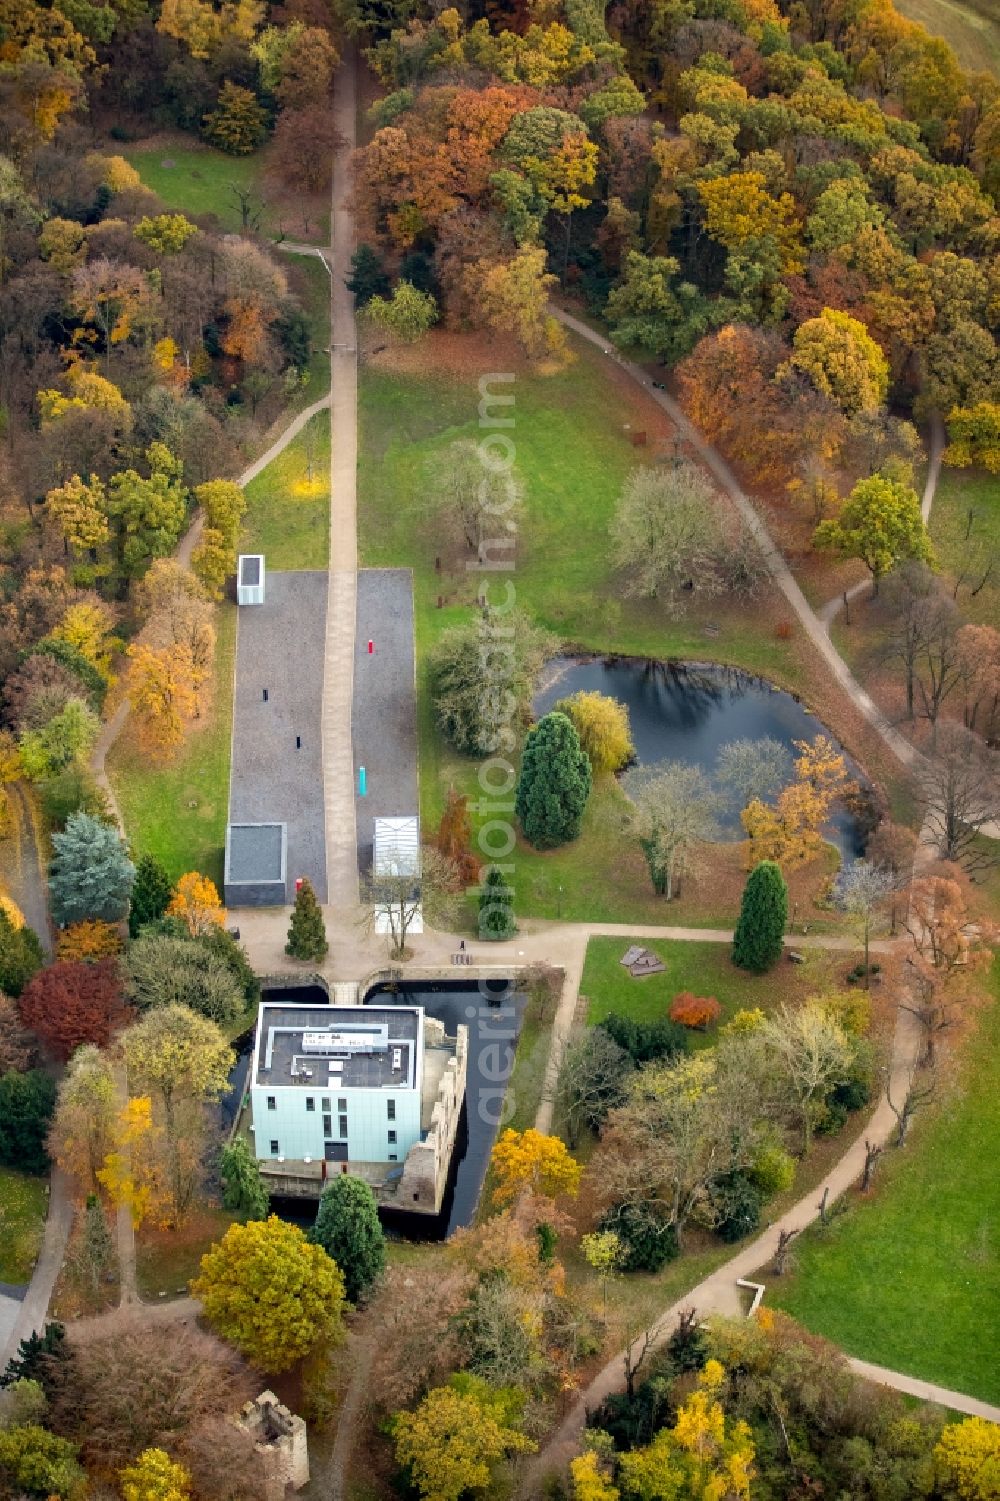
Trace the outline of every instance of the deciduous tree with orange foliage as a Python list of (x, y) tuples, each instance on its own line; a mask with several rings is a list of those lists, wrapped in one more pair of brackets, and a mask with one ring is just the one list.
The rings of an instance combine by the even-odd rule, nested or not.
[(467, 795), (458, 793), (454, 787), (449, 787), (437, 837), (437, 846), (453, 865), (462, 888), (477, 884), (480, 876), (480, 865), (472, 851), (472, 827)]
[(191, 936), (198, 936), (225, 924), (226, 913), (214, 882), (196, 871), (186, 873), (179, 878), (172, 898), (167, 908), (167, 915), (182, 918)]
[(707, 1030), (708, 1026), (717, 1021), (722, 1011), (720, 1003), (713, 997), (702, 997), (686, 991), (676, 994), (669, 1008), (669, 1019), (693, 1029)]
[(852, 789), (844, 758), (826, 736), (817, 736), (812, 743), (796, 740), (795, 780), (779, 794), (773, 805), (754, 798), (742, 812), (741, 819), (750, 843), (749, 862), (751, 867), (762, 860), (771, 860), (779, 864), (803, 863), (814, 857), (823, 844), (822, 829), (834, 803)]
[(164, 754), (175, 749), (183, 739), (186, 722), (194, 716), (198, 703), (198, 689), (205, 680), (204, 668), (195, 664), (190, 647), (179, 643), (157, 650), (141, 643), (130, 650), (132, 664), (129, 680), (130, 700), (141, 725), (144, 737), (155, 750)]
[(124, 945), (120, 929), (117, 924), (100, 921), (95, 919), (72, 924), (61, 930), (57, 937), (56, 953), (59, 960), (76, 961), (94, 961), (116, 956), (121, 953)]

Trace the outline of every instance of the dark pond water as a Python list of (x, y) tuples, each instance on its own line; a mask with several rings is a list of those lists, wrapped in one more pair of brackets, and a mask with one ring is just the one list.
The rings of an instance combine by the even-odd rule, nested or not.
[[(442, 1239), (473, 1219), (501, 1115), (523, 1012), (524, 998), (502, 981), (485, 982), (482, 992), (477, 981), (446, 981), (437, 984), (404, 982), (395, 989), (375, 988), (365, 998), (365, 1004), (422, 1006), (428, 1015), (443, 1022), (446, 1034), (454, 1037), (457, 1024), (470, 1028), (466, 1102), (441, 1213), (435, 1218), (387, 1209), (379, 1212), (386, 1229), (410, 1239)], [(246, 1086), (254, 1035), (251, 1030), (236, 1040), (237, 1061), (229, 1077), (234, 1090), (222, 1102), (223, 1128), (228, 1130)], [(272, 1197), (271, 1211), (305, 1228), (312, 1227), (316, 1211), (315, 1202)], [(265, 991), (262, 998), (306, 1006), (329, 1003), (327, 993), (318, 987)]]
[[(538, 715), (548, 712), (559, 699), (581, 691), (598, 691), (627, 705), (639, 764), (676, 760), (698, 765), (712, 776), (721, 746), (739, 739), (772, 738), (791, 750), (794, 740), (812, 740), (818, 733), (828, 733), (822, 723), (789, 693), (776, 688), (763, 679), (734, 668), (712, 665), (686, 664), (625, 657), (556, 657), (547, 662), (533, 708)], [(857, 820), (846, 808), (837, 808), (826, 829), (827, 836), (848, 859), (863, 853)], [(731, 806), (721, 821), (725, 832), (736, 838), (742, 837), (738, 807)]]

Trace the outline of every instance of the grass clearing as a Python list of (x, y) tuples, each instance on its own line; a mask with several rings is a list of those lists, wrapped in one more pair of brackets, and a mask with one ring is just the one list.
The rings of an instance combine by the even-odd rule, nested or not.
[(324, 410), (313, 417), (300, 434), (246, 488), (247, 509), (240, 550), (265, 553), (269, 570), (326, 569), (329, 552), (330, 414)]
[[(964, 577), (956, 599), (964, 617), (977, 624), (995, 624), (1000, 616), (1000, 579), (995, 570), (975, 597), (971, 591), (978, 586), (992, 556), (1000, 546), (1000, 481), (983, 470), (959, 470), (943, 468), (931, 515), (930, 532), (943, 570), (953, 578)], [(981, 567), (976, 567), (980, 556), (984, 559)]]
[[(772, 1009), (783, 1001), (797, 1000), (838, 982), (843, 971), (850, 967), (851, 955), (809, 950), (806, 963), (798, 966), (783, 959), (767, 974), (759, 976), (737, 968), (731, 961), (729, 944), (713, 942), (656, 940), (598, 936), (589, 939), (580, 993), (587, 998), (586, 1024), (595, 1025), (614, 1012), (643, 1022), (664, 1018), (675, 995), (682, 990), (717, 999), (723, 1009), (719, 1024), (729, 1021), (738, 1009)], [(664, 972), (634, 979), (619, 961), (632, 942), (655, 952), (667, 966)], [(696, 1048), (714, 1043), (714, 1029), (706, 1033), (692, 1032), (692, 1043)]]
[(767, 1299), (854, 1355), (995, 1403), (1000, 1401), (1000, 1370), (995, 1357), (995, 1342), (983, 1334), (1000, 1326), (1000, 1286), (995, 1275), (1000, 1248), (1000, 1181), (996, 1169), (996, 1144), (1000, 1130), (1000, 1097), (995, 1086), (1000, 1063), (1000, 959), (989, 978), (994, 1003), (982, 1009), (934, 1113), (916, 1122), (907, 1150), (890, 1154), (880, 1167), (874, 1194), (866, 1202), (853, 1195), (848, 1212), (835, 1218), (827, 1230), (810, 1229), (796, 1242), (794, 1275), (768, 1288)]
[(16, 1285), (29, 1282), (40, 1249), (48, 1206), (47, 1181), (43, 1178), (22, 1173), (8, 1167), (0, 1167), (0, 1282)]
[(198, 1205), (178, 1230), (159, 1230), (144, 1225), (136, 1235), (136, 1274), (140, 1295), (146, 1299), (163, 1301), (161, 1294), (171, 1297), (187, 1295), (189, 1281), (198, 1275), (201, 1258), (211, 1246), (222, 1238), (235, 1217), (227, 1211), (212, 1206)]
[(224, 603), (216, 614), (217, 637), (213, 697), (207, 712), (191, 731), (173, 760), (162, 764), (152, 760), (140, 741), (134, 725), (130, 721), (109, 754), (107, 767), (135, 855), (151, 853), (162, 861), (172, 881), (193, 868), (210, 877), (222, 890), (225, 832), (228, 811), (233, 683), (237, 607)]
[(285, 236), (308, 243), (325, 243), (329, 237), (329, 202), (326, 193), (316, 198), (286, 192), (276, 180), (268, 176), (269, 156), (267, 147), (248, 156), (232, 156), (187, 136), (167, 134), (126, 146), (111, 142), (106, 149), (124, 156), (138, 172), (145, 186), (158, 195), (166, 209), (194, 216), (213, 215), (224, 232), (239, 232), (244, 229), (240, 193), (253, 192), (252, 213), (259, 216), (259, 233), (274, 238)]
[(894, 0), (897, 10), (908, 19), (922, 23), (929, 31), (944, 38), (954, 49), (962, 66), (972, 72), (980, 72), (987, 68), (1000, 76), (1000, 14), (994, 0)]

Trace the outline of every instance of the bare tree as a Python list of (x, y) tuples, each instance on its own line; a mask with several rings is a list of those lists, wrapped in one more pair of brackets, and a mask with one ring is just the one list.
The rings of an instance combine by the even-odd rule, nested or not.
[(762, 737), (757, 739), (739, 739), (725, 744), (720, 748), (716, 762), (716, 774), (720, 784), (738, 801), (740, 810), (755, 798), (767, 802), (791, 780), (792, 756), (787, 747), (771, 737)]
[(390, 860), (382, 870), (372, 872), (364, 883), (362, 926), (368, 931), (384, 931), (389, 939), (391, 957), (398, 959), (405, 956), (407, 938), (419, 916), (427, 919), (430, 925), (448, 929), (454, 926), (464, 898), (456, 863), (432, 846), (424, 846), (418, 867), (406, 859)]
[(860, 1188), (862, 1193), (867, 1193), (870, 1188), (875, 1166), (884, 1149), (883, 1144), (874, 1143), (865, 1138), (865, 1159)]
[(602, 1026), (588, 1028), (569, 1042), (562, 1059), (556, 1089), (556, 1101), (565, 1124), (570, 1146), (574, 1147), (584, 1129), (598, 1130), (611, 1110), (624, 1105), (628, 1096), (628, 1085), (634, 1066), (629, 1054), (617, 1044)]
[(885, 919), (889, 899), (897, 887), (898, 879), (892, 869), (869, 860), (857, 860), (844, 871), (838, 886), (838, 904), (849, 917), (853, 927), (861, 934), (864, 950), (865, 988), (870, 987), (870, 944), (872, 933)]
[(937, 1079), (932, 1071), (925, 1082), (920, 1084), (918, 1071), (913, 1070), (909, 1077), (905, 1094), (901, 1105), (897, 1106), (892, 1097), (891, 1084), (887, 1087), (887, 1102), (897, 1121), (897, 1128), (895, 1146), (899, 1148), (905, 1146), (910, 1125), (915, 1114), (934, 1097)]
[(926, 564), (917, 560), (906, 560), (893, 569), (884, 582), (883, 592), (889, 623), (879, 655), (883, 662), (902, 666), (905, 679), (907, 719), (914, 720), (918, 666), (934, 628), (938, 612), (949, 605), (937, 578)]
[(895, 882), (890, 903), (890, 935), (895, 936), (897, 928), (899, 896), (908, 887), (912, 873), (917, 844), (916, 834), (905, 825), (895, 823), (888, 819), (883, 819), (869, 840), (866, 852), (868, 859), (892, 872)]
[(478, 554), (486, 538), (514, 532), (523, 503), (523, 486), (513, 469), (500, 469), (484, 454), (480, 444), (470, 439), (457, 439), (428, 462), (428, 502), (435, 514), (446, 523), (460, 530), (468, 547)]
[(258, 1391), (251, 1373), (235, 1353), (212, 1336), (186, 1325), (144, 1327), (136, 1316), (122, 1312), (97, 1333), (74, 1331), (68, 1361), (52, 1361), (51, 1427), (80, 1444), (82, 1461), (102, 1475), (113, 1475), (148, 1447), (162, 1447), (174, 1452), (181, 1448), (187, 1434), (207, 1421), (227, 1419)]
[(943, 704), (962, 680), (963, 664), (960, 642), (961, 616), (952, 601), (942, 600), (930, 605), (925, 623), (924, 639), (918, 661), (918, 681), (924, 716), (930, 723), (936, 740), (938, 721)]
[(982, 849), (978, 840), (980, 831), (1000, 817), (1000, 755), (989, 749), (980, 738), (962, 726), (947, 724), (941, 727), (933, 754), (918, 769), (918, 783), (924, 814), (942, 859), (959, 863), (969, 872), (992, 862), (992, 853)]
[(634, 825), (647, 860), (654, 889), (659, 894), (671, 899), (695, 847), (718, 837), (718, 816), (721, 800), (700, 767), (678, 762), (663, 762), (631, 771), (624, 780), (625, 789), (635, 805)]
[(673, 467), (637, 469), (627, 478), (612, 521), (611, 534), (613, 562), (627, 574), (626, 593), (658, 600), (674, 615), (683, 614), (687, 597), (696, 592), (707, 595), (717, 594), (723, 586), (719, 563), (723, 540), (716, 516), (718, 502), (714, 489), (700, 468), (684, 460)]
[(786, 1230), (779, 1230), (779, 1238), (772, 1266), (774, 1276), (782, 1276), (786, 1269), (788, 1253), (792, 1240), (801, 1232), (797, 1229)]

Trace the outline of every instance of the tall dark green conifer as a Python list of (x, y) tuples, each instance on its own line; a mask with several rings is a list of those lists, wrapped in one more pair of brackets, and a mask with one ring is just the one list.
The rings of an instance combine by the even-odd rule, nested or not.
[(772, 967), (781, 955), (787, 916), (787, 887), (779, 866), (774, 861), (762, 861), (752, 869), (745, 885), (739, 919), (735, 930), (732, 957), (736, 965), (756, 973), (763, 973)]
[(322, 912), (311, 883), (308, 879), (303, 879), (296, 896), (285, 948), (286, 953), (293, 957), (304, 960), (319, 961), (329, 952)]
[(489, 866), (479, 895), (479, 935), (481, 939), (497, 941), (510, 938), (516, 931), (513, 909), (513, 890), (498, 867)]
[(575, 726), (565, 713), (552, 712), (541, 719), (529, 732), (525, 744), (517, 787), (515, 807), (526, 839), (539, 849), (552, 848), (573, 840), (578, 836), (592, 781), (591, 763), (582, 748)]
[(145, 854), (139, 859), (130, 898), (129, 919), (129, 934), (134, 939), (143, 925), (154, 922), (163, 916), (172, 897), (172, 887), (169, 876), (160, 861), (152, 854)]

